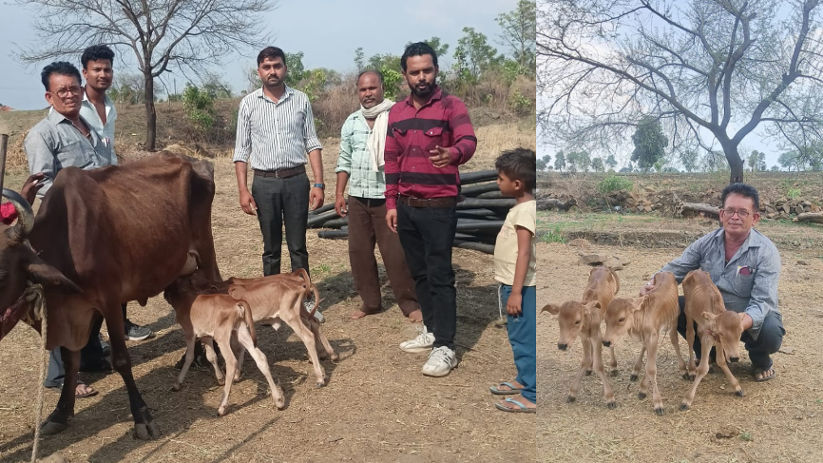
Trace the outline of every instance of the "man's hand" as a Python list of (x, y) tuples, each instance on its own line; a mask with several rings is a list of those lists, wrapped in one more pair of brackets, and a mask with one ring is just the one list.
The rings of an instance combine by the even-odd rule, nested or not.
[(438, 145), (435, 149), (428, 151), (433, 155), (429, 157), (429, 159), (435, 167), (439, 168), (446, 167), (451, 161), (451, 157), (449, 149), (442, 147)]
[(310, 210), (315, 210), (323, 205), (324, 201), (324, 189), (317, 187), (312, 187), (310, 191)]
[(387, 209), (386, 216), (386, 222), (388, 227), (392, 232), (397, 233), (397, 209)]
[(335, 202), (335, 210), (340, 217), (345, 217), (348, 211), (347, 210), (345, 198), (341, 195), (337, 195)]
[(45, 173), (39, 172), (29, 176), (24, 183), (20, 190), (20, 194), (31, 204), (34, 200), (37, 192), (42, 186), (41, 180), (45, 179)]
[(507, 299), (506, 308), (507, 313), (512, 316), (519, 316), (522, 312), (522, 294), (511, 293)]
[(645, 296), (650, 293), (653, 288), (654, 290), (654, 277), (651, 278), (643, 287), (639, 292), (639, 296)]
[(256, 215), (257, 206), (252, 196), (249, 191), (247, 189), (239, 191), (239, 197), (240, 205), (243, 211), (247, 214), (252, 215)]
[(745, 313), (741, 313), (740, 316), (740, 325), (743, 331), (745, 331), (749, 329), (753, 326), (753, 320), (750, 315), (749, 315)]

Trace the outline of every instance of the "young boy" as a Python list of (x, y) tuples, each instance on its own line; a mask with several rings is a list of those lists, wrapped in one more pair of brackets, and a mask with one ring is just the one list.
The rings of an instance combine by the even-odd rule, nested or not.
[(516, 198), (516, 205), (510, 210), (496, 239), (494, 254), (495, 278), (500, 284), (500, 304), (506, 306), (508, 334), (518, 374), (515, 380), (503, 382), (489, 388), (493, 395), (518, 395), (514, 398), (506, 398), (494, 404), (498, 409), (507, 412), (532, 413), (536, 412), (536, 267), (535, 250), (536, 204), (533, 194), (536, 181), (536, 157), (534, 151), (519, 148), (503, 153), (494, 163), (498, 173), (497, 183), (501, 193)]

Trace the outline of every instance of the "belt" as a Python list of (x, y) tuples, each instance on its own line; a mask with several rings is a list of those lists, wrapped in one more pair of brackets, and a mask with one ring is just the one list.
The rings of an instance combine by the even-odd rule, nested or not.
[(450, 197), (424, 198), (418, 198), (407, 196), (401, 196), (398, 197), (398, 202), (411, 207), (424, 208), (430, 207), (433, 208), (447, 208), (456, 206), (457, 202), (457, 197), (455, 196)]
[(351, 196), (348, 198), (354, 199), (368, 207), (373, 207), (382, 206), (385, 202), (385, 198), (367, 198), (361, 197)]
[(306, 172), (305, 165), (300, 165), (295, 167), (273, 170), (260, 170), (254, 169), (254, 175), (264, 177), (287, 178)]

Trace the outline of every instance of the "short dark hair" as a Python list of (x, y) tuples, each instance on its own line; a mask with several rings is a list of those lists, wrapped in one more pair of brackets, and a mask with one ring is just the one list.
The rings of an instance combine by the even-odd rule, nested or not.
[(411, 56), (420, 56), (428, 54), (432, 56), (432, 60), (435, 67), (438, 67), (438, 62), (436, 53), (430, 45), (424, 42), (416, 42), (408, 45), (405, 50), (401, 58), (401, 67), (403, 72), (405, 72), (407, 68), (407, 58)]
[(354, 83), (358, 84), (361, 77), (367, 74), (375, 74), (378, 78), (381, 85), (383, 85), (384, 80), (383, 79), (383, 74), (379, 70), (373, 69), (367, 69), (362, 71), (357, 75), (356, 82)]
[(526, 148), (516, 148), (516, 149), (505, 151), (495, 160), (495, 167), (498, 172), (501, 172), (512, 180), (520, 180), (525, 186), (526, 192), (532, 193), (536, 186), (536, 155), (534, 151)]
[(86, 48), (81, 56), (81, 62), (83, 69), (87, 69), (87, 65), (89, 61), (104, 60), (109, 60), (112, 65), (113, 63), (114, 53), (112, 49), (106, 45), (94, 45)]
[(50, 77), (53, 74), (72, 76), (76, 78), (80, 85), (82, 81), (81, 75), (78, 69), (71, 63), (63, 61), (57, 61), (45, 66), (41, 72), (41, 79), (46, 91), (50, 91), (49, 83)]
[(759, 193), (753, 186), (742, 183), (733, 183), (728, 185), (722, 190), (721, 197), (721, 207), (725, 207), (725, 202), (728, 195), (734, 193), (753, 200), (754, 208), (754, 213), (760, 210), (759, 201)]
[(257, 59), (257, 64), (258, 66), (267, 58), (274, 60), (275, 58), (280, 57), (285, 66), (286, 64), (286, 57), (284, 51), (278, 47), (268, 46), (259, 52)]

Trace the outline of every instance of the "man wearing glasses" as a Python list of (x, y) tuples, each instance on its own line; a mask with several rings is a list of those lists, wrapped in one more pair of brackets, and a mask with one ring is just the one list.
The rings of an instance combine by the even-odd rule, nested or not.
[[(741, 313), (742, 340), (751, 360), (755, 381), (765, 381), (773, 378), (776, 374), (770, 355), (779, 349), (785, 332), (778, 306), (778, 282), (781, 265), (779, 253), (772, 241), (753, 228), (759, 221), (759, 194), (754, 187), (741, 183), (729, 184), (721, 193), (723, 208), (718, 212), (722, 227), (707, 234), (688, 246), (680, 257), (665, 265), (661, 270), (673, 272), (678, 282), (682, 281), (690, 270), (700, 269), (707, 271), (722, 294), (726, 309)], [(684, 299), (681, 295), (678, 330), (685, 338), (686, 322), (684, 311)], [(701, 354), (699, 339), (695, 339), (694, 349), (697, 355)], [(644, 293), (652, 287), (647, 283)]]

